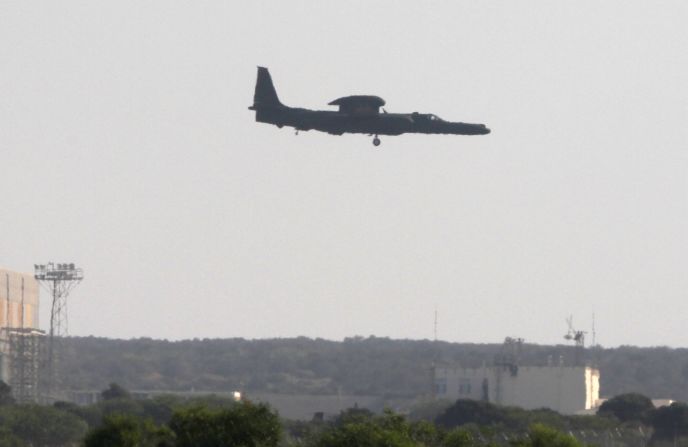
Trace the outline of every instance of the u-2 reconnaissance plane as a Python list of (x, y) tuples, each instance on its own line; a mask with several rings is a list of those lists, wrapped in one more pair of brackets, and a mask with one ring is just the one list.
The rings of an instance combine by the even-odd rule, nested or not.
[(374, 136), (373, 145), (380, 146), (379, 135), (398, 135), (406, 133), (477, 135), (489, 134), (490, 130), (483, 124), (474, 124), (444, 121), (434, 114), (408, 113), (387, 113), (383, 108), (380, 114), (381, 107), (385, 105), (385, 101), (378, 96), (364, 95), (345, 96), (332, 101), (328, 105), (339, 106), (339, 111), (312, 110), (285, 106), (279, 100), (268, 69), (264, 67), (258, 67), (257, 80), (254, 96), (254, 104), (248, 109), (256, 111), (256, 121), (275, 125), (280, 128), (284, 126), (294, 127), (298, 131), (316, 130), (335, 135), (341, 135), (345, 133), (359, 133)]

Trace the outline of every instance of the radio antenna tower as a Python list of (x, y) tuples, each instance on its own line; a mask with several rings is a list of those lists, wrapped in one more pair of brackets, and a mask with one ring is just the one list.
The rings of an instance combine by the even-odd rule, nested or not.
[(434, 316), (434, 342), (437, 342), (438, 338), (437, 339), (438, 320), (438, 314), (437, 307), (435, 307)]
[(81, 268), (76, 268), (73, 263), (51, 263), (34, 266), (35, 270), (34, 277), (44, 289), (50, 293), (52, 300), (47, 350), (45, 362), (45, 378), (43, 386), (43, 399), (50, 402), (55, 400), (55, 393), (59, 387), (57, 381), (57, 372), (59, 360), (59, 341), (68, 335), (67, 298), (72, 289), (83, 279), (83, 272)]
[(585, 334), (588, 332), (576, 330), (573, 325), (573, 317), (571, 314), (566, 320), (568, 328), (568, 332), (564, 336), (565, 339), (574, 342), (575, 345), (573, 366), (583, 366), (584, 362), (585, 344)]

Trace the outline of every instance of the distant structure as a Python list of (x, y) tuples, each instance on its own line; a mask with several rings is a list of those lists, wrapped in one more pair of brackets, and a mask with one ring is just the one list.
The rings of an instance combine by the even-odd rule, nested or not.
[(83, 270), (76, 267), (74, 263), (55, 263), (51, 262), (46, 264), (34, 265), (34, 279), (49, 292), (52, 300), (51, 306), (50, 323), (47, 344), (47, 350), (44, 363), (45, 367), (42, 383), (41, 400), (48, 403), (57, 400), (60, 388), (57, 382), (60, 352), (60, 340), (68, 335), (67, 298), (72, 289), (83, 280)]
[(481, 400), (500, 405), (521, 407), (526, 409), (549, 408), (563, 414), (578, 414), (594, 408), (599, 404), (599, 371), (594, 368), (577, 365), (565, 365), (563, 361), (556, 365), (552, 365), (550, 359), (547, 366), (521, 366), (519, 360), (524, 339), (507, 337), (493, 365), (479, 368), (434, 367), (434, 397), (452, 400), (459, 399)]
[[(523, 338), (506, 337), (501, 348), (500, 352), (495, 359), (495, 398), (496, 402), (502, 402), (502, 375), (507, 374), (513, 376), (518, 374), (521, 351), (523, 342)], [(484, 400), (489, 400), (486, 391), (482, 398)]]
[(581, 366), (584, 364), (585, 344), (585, 336), (586, 332), (574, 329), (573, 324), (573, 317), (571, 314), (566, 320), (568, 327), (568, 332), (564, 335), (564, 339), (571, 341), (575, 344), (574, 356), (573, 363), (576, 366)]
[(434, 326), (433, 328), (434, 342), (437, 342), (438, 340), (438, 331), (437, 333), (438, 327), (438, 313), (437, 306), (435, 306), (434, 315)]
[(578, 414), (594, 408), (599, 404), (599, 371), (590, 367), (568, 366), (561, 365), (551, 366), (523, 366), (505, 371), (503, 366), (495, 366), (476, 368), (435, 368), (435, 379), (436, 397), (453, 400), (460, 399), (482, 400), (501, 405), (522, 407), (526, 409), (549, 408), (563, 414)]
[(38, 401), (39, 393), (40, 358), (45, 334), (38, 329), (39, 301), (39, 289), (37, 281), (30, 275), (3, 269), (0, 269), (0, 296), (2, 300), (0, 307), (0, 325), (2, 329), (0, 333), (0, 378), (11, 387), (13, 396), (18, 403), (34, 403)]

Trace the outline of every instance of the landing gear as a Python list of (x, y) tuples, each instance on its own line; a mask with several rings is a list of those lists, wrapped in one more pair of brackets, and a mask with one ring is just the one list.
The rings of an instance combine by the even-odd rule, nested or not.
[(297, 128), (295, 131), (295, 135), (299, 135), (299, 131)]
[(376, 134), (373, 140), (373, 145), (377, 147), (378, 146), (381, 144), (381, 140), (379, 139), (377, 135)]

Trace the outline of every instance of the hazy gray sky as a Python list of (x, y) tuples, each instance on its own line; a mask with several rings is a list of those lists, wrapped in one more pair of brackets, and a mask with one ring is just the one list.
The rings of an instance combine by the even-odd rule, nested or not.
[[(83, 267), (87, 278), (70, 299), (70, 332), (75, 335), (172, 338), (314, 336), (337, 339), (358, 334), (407, 338), (432, 338), (435, 306), (439, 312), (438, 338), (453, 341), (498, 342), (508, 335), (540, 343), (561, 343), (569, 313), (581, 329), (590, 330), (591, 313), (596, 312), (599, 343), (685, 346), (688, 305), (688, 3), (634, 1), (506, 1), (250, 2), (30, 1), (0, 1), (0, 265), (29, 272), (37, 262), (72, 261)], [(349, 94), (377, 94), (386, 99), (388, 111), (435, 113), (446, 119), (486, 123), (494, 133), (483, 137), (409, 135), (383, 138), (381, 149), (374, 149), (368, 136), (301, 133), (257, 123), (247, 108), (252, 102), (256, 65), (268, 66), (284, 104), (323, 109), (330, 100)], [(46, 325), (47, 298), (43, 298), (42, 324)]]

